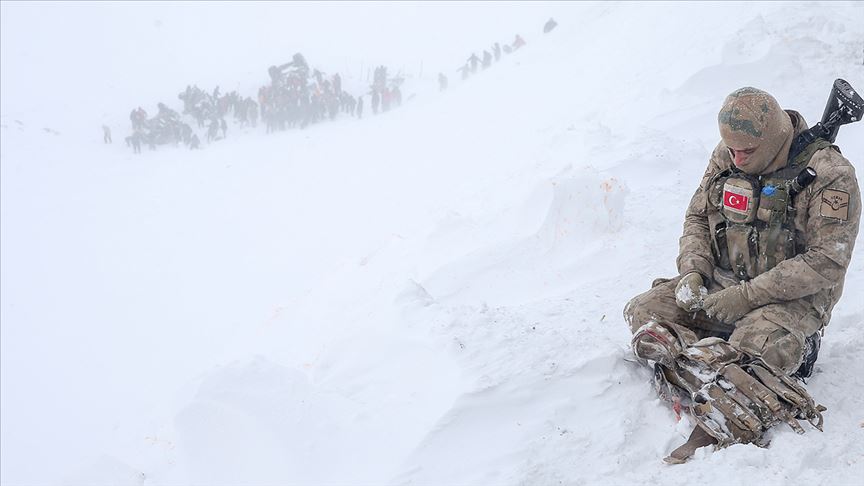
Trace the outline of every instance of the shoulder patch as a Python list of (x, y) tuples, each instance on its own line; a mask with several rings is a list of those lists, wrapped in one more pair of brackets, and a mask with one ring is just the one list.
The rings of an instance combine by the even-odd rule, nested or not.
[(822, 193), (822, 200), (820, 208), (820, 215), (827, 218), (837, 219), (843, 221), (848, 220), (848, 209), (850, 197), (848, 192), (832, 189), (824, 189)]

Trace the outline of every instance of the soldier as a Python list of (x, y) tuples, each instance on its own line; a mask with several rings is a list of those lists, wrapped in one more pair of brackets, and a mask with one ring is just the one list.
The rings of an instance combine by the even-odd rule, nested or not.
[(501, 47), (500, 45), (497, 41), (493, 46), (493, 51), (495, 62), (499, 62), (501, 55)]
[(106, 144), (110, 144), (112, 143), (111, 132), (110, 128), (106, 125), (102, 125), (103, 133), (103, 142)]
[(358, 119), (362, 119), (363, 109), (364, 103), (363, 98), (362, 96), (358, 96), (357, 101), (357, 107), (356, 111)]
[[(750, 87), (737, 90), (727, 97), (718, 116), (721, 138), (686, 212), (677, 265), (679, 277), (655, 280), (652, 289), (630, 300), (623, 314), (634, 335), (632, 346), (637, 358), (655, 362), (655, 375), (660, 380), (689, 388), (677, 371), (681, 360), (701, 356), (706, 349), (722, 350), (709, 358), (729, 366), (713, 370), (718, 374), (735, 364), (751, 372), (735, 375), (737, 380), (769, 373), (807, 399), (801, 414), (821, 424), (821, 411), (793, 377), (809, 377), (819, 349), (820, 333), (829, 322), (832, 309), (839, 299), (859, 228), (861, 197), (853, 166), (832, 143), (818, 138), (790, 160), (790, 148), (795, 137), (808, 128), (799, 112), (783, 109), (769, 93)], [(668, 457), (667, 462), (682, 462), (698, 447), (713, 443), (758, 442), (762, 432), (775, 423), (761, 408), (758, 421), (738, 422), (743, 413), (716, 428), (711, 418), (701, 418), (688, 443)], [(695, 404), (693, 410), (720, 410), (719, 396), (712, 396), (707, 405)], [(815, 170), (816, 178), (805, 188), (801, 187), (804, 168)], [(751, 385), (736, 384), (737, 390), (748, 390)], [(781, 408), (768, 405), (773, 414)], [(735, 403), (750, 403), (737, 397)]]
[(545, 24), (543, 30), (544, 33), (548, 33), (552, 31), (557, 25), (557, 22), (552, 18), (550, 18)]

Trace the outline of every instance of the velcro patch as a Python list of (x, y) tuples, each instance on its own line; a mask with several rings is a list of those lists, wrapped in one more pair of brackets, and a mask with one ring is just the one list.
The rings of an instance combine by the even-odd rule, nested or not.
[(822, 200), (820, 208), (820, 215), (824, 217), (836, 219), (843, 221), (848, 220), (849, 193), (842, 191), (831, 189), (825, 189), (822, 193)]
[(727, 190), (724, 193), (724, 207), (741, 214), (746, 214), (748, 208), (749, 198), (747, 195), (742, 193), (744, 191), (735, 192)]

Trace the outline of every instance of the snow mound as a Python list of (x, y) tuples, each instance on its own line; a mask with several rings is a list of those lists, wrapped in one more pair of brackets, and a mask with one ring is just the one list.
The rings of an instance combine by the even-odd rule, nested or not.
[(537, 235), (543, 244), (550, 248), (581, 246), (597, 237), (597, 235), (616, 232), (622, 230), (625, 200), (629, 190), (623, 182), (613, 177), (601, 178), (597, 171), (589, 167), (576, 171), (571, 168), (550, 182), (554, 193), (548, 213)]

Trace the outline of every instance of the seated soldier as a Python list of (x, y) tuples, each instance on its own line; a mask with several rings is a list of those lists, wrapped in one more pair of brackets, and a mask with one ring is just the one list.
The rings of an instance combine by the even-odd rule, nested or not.
[[(718, 115), (721, 138), (686, 212), (677, 265), (680, 276), (668, 280), (658, 279), (650, 290), (630, 300), (623, 313), (633, 335), (633, 352), (644, 361), (654, 362), (659, 389), (675, 389), (683, 399), (692, 398), (691, 409), (698, 425), (685, 448), (667, 458), (667, 462), (682, 462), (699, 446), (715, 443), (760, 442), (761, 432), (782, 420), (802, 432), (794, 418), (808, 418), (820, 428), (822, 406), (815, 406), (795, 377), (809, 377), (819, 347), (820, 335), (840, 297), (859, 227), (861, 200), (854, 168), (832, 143), (818, 138), (797, 155), (789, 153), (794, 138), (808, 127), (799, 112), (784, 110), (770, 94), (750, 87), (737, 90), (727, 97)], [(782, 398), (789, 388), (802, 398), (798, 406), (767, 398), (764, 402), (752, 396), (763, 392), (767, 380), (769, 392)], [(712, 406), (726, 416), (726, 424), (717, 422)], [(738, 420), (750, 411), (755, 421)], [(811, 176), (797, 177), (807, 168)], [(709, 390), (714, 383), (721, 387)]]

